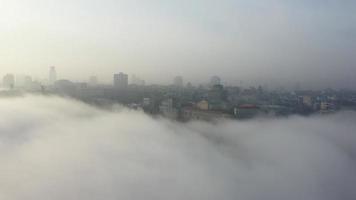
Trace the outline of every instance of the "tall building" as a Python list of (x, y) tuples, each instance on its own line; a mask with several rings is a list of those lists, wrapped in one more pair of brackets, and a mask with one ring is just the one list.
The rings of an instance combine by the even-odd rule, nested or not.
[(11, 88), (10, 89), (14, 88), (15, 84), (15, 78), (13, 74), (8, 74), (4, 76), (3, 79), (3, 86), (7, 88)]
[(210, 80), (210, 86), (221, 85), (221, 81), (220, 77), (216, 76), (212, 76)]
[(173, 85), (177, 87), (183, 87), (184, 83), (183, 81), (183, 77), (181, 76), (176, 76), (173, 81)]
[(119, 88), (123, 89), (128, 87), (128, 75), (121, 72), (118, 74), (114, 74), (114, 77), (113, 84), (115, 88)]
[(51, 68), (50, 66), (49, 77), (49, 82), (52, 86), (56, 81), (57, 79), (57, 75), (56, 70), (54, 66), (52, 66)]

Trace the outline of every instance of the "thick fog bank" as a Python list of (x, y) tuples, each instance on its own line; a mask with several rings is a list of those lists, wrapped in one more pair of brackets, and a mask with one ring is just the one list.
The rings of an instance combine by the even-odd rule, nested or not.
[(265, 120), (261, 119), (243, 122), (228, 121), (212, 124), (201, 122), (182, 124), (154, 119), (139, 112), (126, 110), (118, 112), (106, 112), (72, 100), (53, 97), (28, 96), (23, 98), (12, 98), (0, 99), (0, 199), (9, 200), (100, 200), (134, 199), (158, 200), (174, 199), (249, 200), (341, 200), (356, 199), (356, 112), (345, 112), (333, 115), (306, 118), (296, 117), (285, 119)]

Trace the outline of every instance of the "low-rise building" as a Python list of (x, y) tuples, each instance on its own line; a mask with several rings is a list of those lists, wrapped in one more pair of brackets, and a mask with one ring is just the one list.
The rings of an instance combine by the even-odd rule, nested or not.
[(212, 121), (220, 119), (223, 119), (232, 118), (232, 115), (230, 114), (218, 111), (205, 110), (201, 110), (193, 108), (183, 108), (182, 111), (182, 119), (185, 121), (195, 120)]

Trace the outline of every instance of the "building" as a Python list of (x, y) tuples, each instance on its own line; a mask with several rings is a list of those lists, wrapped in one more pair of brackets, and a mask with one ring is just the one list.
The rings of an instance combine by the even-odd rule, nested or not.
[(205, 100), (201, 100), (203, 101), (198, 102), (196, 105), (197, 108), (201, 110), (209, 110), (209, 102)]
[(13, 74), (8, 74), (4, 76), (3, 79), (3, 87), (10, 88), (10, 89), (14, 88), (15, 84), (15, 78)]
[(128, 75), (121, 72), (118, 74), (114, 74), (114, 77), (113, 84), (115, 88), (126, 89), (128, 86)]
[(176, 76), (173, 81), (173, 85), (177, 87), (181, 87), (180, 88), (184, 86), (183, 77), (181, 76)]
[(312, 97), (310, 96), (303, 96), (302, 99), (303, 105), (310, 107), (312, 107), (312, 102), (313, 104), (312, 100)]
[(320, 105), (320, 113), (325, 114), (331, 113), (335, 112), (335, 105), (333, 103), (325, 102), (321, 102)]
[(202, 110), (197, 109), (188, 107), (182, 109), (182, 116), (183, 121), (198, 120), (209, 121), (213, 121), (221, 119), (228, 119), (232, 118), (232, 115), (220, 111)]
[(49, 77), (49, 84), (52, 85), (57, 81), (57, 75), (56, 70), (54, 66), (52, 66), (51, 68), (50, 66)]
[(151, 103), (151, 99), (149, 98), (143, 98), (143, 106), (146, 107), (150, 105)]
[(260, 111), (259, 107), (253, 104), (242, 104), (244, 105), (239, 105), (238, 108), (235, 108), (234, 111), (235, 118), (236, 117), (240, 119), (252, 118), (260, 113)]
[(212, 102), (220, 102), (224, 100), (226, 100), (227, 97), (226, 96), (227, 94), (222, 85), (214, 85), (208, 92), (208, 100)]
[(221, 81), (220, 77), (216, 76), (212, 76), (210, 80), (210, 86), (221, 85)]
[(178, 113), (177, 109), (175, 109), (173, 105), (174, 103), (173, 99), (170, 98), (170, 99), (163, 100), (160, 105), (159, 108), (160, 113), (164, 116), (171, 119), (176, 119), (178, 117)]
[(59, 80), (54, 83), (55, 92), (58, 94), (65, 95), (74, 96), (78, 94), (77, 89), (77, 88), (76, 84), (68, 80)]

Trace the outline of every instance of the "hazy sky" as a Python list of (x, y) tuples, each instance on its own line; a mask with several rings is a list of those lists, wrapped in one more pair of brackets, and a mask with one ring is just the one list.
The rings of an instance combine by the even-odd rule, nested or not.
[(200, 82), (206, 81), (211, 75), (218, 75), (228, 82), (233, 83), (242, 80), (251, 80), (263, 83), (293, 83), (300, 81), (302, 85), (316, 85), (346, 87), (356, 83), (356, 0), (297, 0), (271, 0), (267, 1), (255, 0), (125, 0), (0, 0), (0, 75), (10, 72), (17, 74), (30, 74), (36, 77), (47, 77), (49, 65), (56, 66), (60, 78), (67, 78), (85, 81), (90, 75), (98, 75), (101, 80), (110, 79), (113, 73), (121, 71), (130, 74), (134, 73), (150, 82), (168, 82), (176, 75), (183, 75), (185, 79)]

